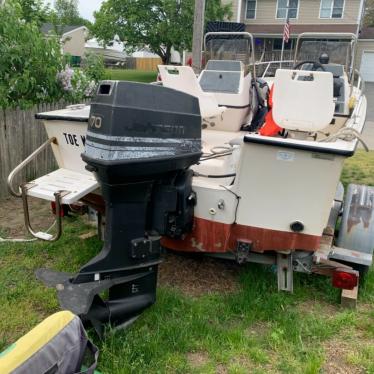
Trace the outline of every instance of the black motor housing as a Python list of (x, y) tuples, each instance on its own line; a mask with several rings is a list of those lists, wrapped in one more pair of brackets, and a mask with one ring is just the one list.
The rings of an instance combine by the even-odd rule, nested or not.
[(96, 174), (105, 200), (106, 227), (104, 247), (98, 255), (81, 268), (80, 272), (71, 280), (71, 284), (78, 286), (103, 280), (110, 283), (108, 299), (104, 300), (96, 293), (84, 317), (93, 322), (121, 324), (135, 316), (155, 301), (155, 296), (160, 249), (160, 235), (177, 237), (192, 228), (194, 197), (191, 186), (192, 171), (187, 169), (199, 160), (201, 153), (201, 119), (198, 99), (184, 93), (160, 86), (122, 81), (105, 81), (100, 84), (97, 95), (92, 101), (85, 149), (82, 158), (87, 164), (86, 168)]
[(100, 84), (97, 95), (91, 104), (91, 108), (85, 150), (82, 158), (99, 177), (103, 183), (120, 183), (124, 180), (141, 177), (150, 178), (156, 174), (188, 168), (192, 164), (197, 162), (201, 154), (201, 120), (198, 99), (185, 93), (160, 86), (130, 82), (118, 81), (105, 81)]

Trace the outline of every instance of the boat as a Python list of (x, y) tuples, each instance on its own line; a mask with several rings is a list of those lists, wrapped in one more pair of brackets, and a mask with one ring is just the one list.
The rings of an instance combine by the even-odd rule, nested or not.
[[(164, 245), (175, 250), (220, 253), (234, 253), (239, 239), (249, 243), (247, 252), (284, 251), (314, 251), (319, 247), (339, 182), (344, 160), (354, 154), (365, 122), (366, 99), (359, 87), (351, 85), (353, 74), (344, 65), (334, 63), (333, 56), (322, 65), (317, 57), (301, 61), (297, 57), (307, 49), (311, 53), (311, 44), (329, 44), (314, 38), (326, 38), (337, 39), (337, 35), (300, 34), (293, 69), (278, 69), (273, 78), (262, 77), (270, 90), (274, 85), (273, 106), (274, 121), (283, 129), (272, 136), (263, 136), (258, 131), (242, 133), (246, 123), (250, 124), (253, 113), (250, 106), (244, 108), (238, 97), (248, 96), (249, 84), (255, 77), (255, 69), (245, 74), (243, 64), (238, 61), (210, 60), (195, 81), (201, 86), (203, 97), (210, 95), (215, 101), (219, 109), (224, 109), (223, 113), (206, 119), (210, 124), (203, 132), (203, 157), (200, 164), (192, 167), (195, 173), (193, 187), (197, 197), (194, 231), (181, 242), (165, 238)], [(168, 87), (190, 93), (189, 88), (183, 88), (183, 76), (188, 67), (160, 66), (162, 82)], [(223, 33), (209, 33), (206, 38), (217, 36), (213, 41), (217, 45)], [(342, 35), (350, 38), (349, 42), (343, 40), (342, 45), (351, 48), (351, 40), (355, 40), (354, 35)], [(251, 96), (257, 94), (253, 89)]]
[[(59, 169), (34, 181), (25, 183), (18, 189), (13, 187), (13, 177), (33, 155), (12, 172), (8, 182), (10, 190), (24, 200), (26, 226), (35, 237), (50, 241), (57, 240), (62, 230), (61, 205), (81, 201), (106, 215), (107, 220), (103, 250), (74, 276), (43, 269), (37, 276), (47, 284), (57, 286), (61, 306), (87, 318), (95, 326), (108, 322), (119, 324), (126, 323), (155, 301), (157, 266), (160, 260), (160, 246), (173, 251), (194, 252), (235, 260), (239, 263), (253, 262), (276, 265), (279, 290), (293, 292), (293, 272), (314, 273), (331, 276), (333, 286), (357, 293), (360, 271), (366, 270), (372, 265), (374, 225), (374, 187), (350, 185), (346, 192), (339, 181), (345, 159), (354, 155), (359, 143), (365, 144), (361, 136), (365, 122), (367, 102), (364, 93), (364, 82), (354, 68), (355, 34), (304, 33), (298, 37), (294, 60), (256, 64), (254, 60), (254, 43), (252, 34), (241, 32), (212, 32), (206, 34), (204, 41), (206, 65), (197, 77), (190, 66), (159, 66), (161, 82), (150, 84), (109, 81), (102, 81), (90, 106), (77, 106), (36, 115), (44, 122), (49, 139), (37, 152), (51, 144)], [(27, 195), (56, 202), (57, 231), (56, 235), (33, 232), (28, 214)], [(99, 297), (104, 288), (111, 290), (106, 301)], [(334, 229), (341, 220), (339, 233)]]

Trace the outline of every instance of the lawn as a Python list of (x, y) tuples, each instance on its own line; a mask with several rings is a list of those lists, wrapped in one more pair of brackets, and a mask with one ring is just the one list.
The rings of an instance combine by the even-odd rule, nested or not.
[(157, 72), (149, 71), (143, 71), (127, 69), (106, 69), (106, 74), (105, 79), (116, 80), (124, 80), (142, 82), (147, 83), (151, 82), (156, 81), (157, 76)]
[[(105, 341), (98, 341), (93, 332), (89, 332), (100, 348), (99, 370), (103, 373), (309, 373), (374, 373), (374, 271), (370, 272), (360, 290), (358, 310), (354, 311), (342, 309), (338, 304), (339, 291), (331, 287), (329, 279), (323, 277), (295, 274), (295, 294), (278, 293), (273, 269), (258, 265), (238, 266), (211, 260), (209, 272), (214, 271), (214, 262), (217, 266), (216, 280), (222, 278), (222, 288), (211, 289), (208, 278), (213, 274), (196, 273), (195, 269), (203, 260), (198, 258), (185, 260), (189, 267), (183, 274), (183, 279), (190, 287), (183, 288), (181, 279), (174, 284), (162, 281), (158, 290), (157, 303), (149, 309), (126, 331), (107, 331)], [(101, 248), (101, 243), (94, 237), (80, 240), (79, 235), (94, 230), (80, 218), (67, 218), (63, 237), (57, 243), (0, 244), (0, 285), (0, 351), (48, 315), (59, 309), (54, 290), (48, 289), (35, 280), (34, 272), (37, 267), (47, 267), (67, 271), (75, 271)], [(356, 156), (346, 162), (342, 177), (343, 183), (363, 181), (374, 185), (374, 152), (367, 154), (360, 151)], [(194, 283), (199, 286), (202, 292), (192, 292)], [(230, 279), (225, 274), (226, 268), (230, 270)], [(226, 287), (231, 280), (235, 287)]]

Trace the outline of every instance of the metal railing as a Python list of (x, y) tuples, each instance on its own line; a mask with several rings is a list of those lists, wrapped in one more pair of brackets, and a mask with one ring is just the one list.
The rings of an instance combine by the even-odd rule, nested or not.
[(349, 76), (351, 83), (352, 83), (353, 78), (355, 70), (355, 60), (357, 45), (357, 36), (352, 33), (338, 33), (330, 32), (332, 33), (316, 32), (307, 32), (299, 34), (297, 39), (294, 58), (294, 64), (298, 59), (298, 54), (301, 43), (300, 41), (304, 38), (307, 39), (315, 39), (336, 40), (334, 39), (341, 40), (351, 40), (351, 59), (349, 67), (347, 60), (346, 67), (346, 71)]
[[(356, 68), (353, 73), (352, 81), (351, 86), (351, 90), (350, 95), (352, 95), (353, 91), (353, 87), (356, 87), (357, 90), (359, 90), (360, 94), (358, 98), (355, 100), (357, 100), (356, 104), (352, 113), (352, 117), (354, 120), (352, 124), (353, 127), (357, 122), (359, 115), (358, 115), (361, 109), (362, 101), (365, 91), (365, 82), (362, 78), (361, 74), (360, 73)], [(357, 77), (357, 82), (355, 85), (356, 79)]]
[(42, 240), (51, 242), (56, 241), (61, 237), (62, 231), (61, 199), (70, 192), (67, 191), (59, 191), (54, 193), (55, 203), (55, 221), (52, 226), (56, 225), (56, 231), (54, 235), (50, 234), (47, 232), (36, 232), (31, 225), (29, 211), (27, 190), (35, 186), (31, 183), (26, 183), (21, 186), (21, 194), (23, 205), (24, 219), (26, 228), (31, 235), (36, 238)]
[(282, 61), (276, 61), (260, 62), (256, 62), (254, 66), (256, 70), (256, 76), (262, 78), (270, 77), (274, 77), (275, 75), (276, 70), (280, 68), (285, 69), (294, 67), (293, 66), (293, 61), (291, 60), (286, 60)]
[(7, 186), (10, 193), (11, 194), (16, 197), (21, 197), (23, 202), (24, 219), (26, 228), (31, 235), (36, 238), (47, 241), (56, 241), (60, 238), (62, 231), (61, 204), (61, 198), (68, 193), (65, 191), (59, 191), (54, 194), (55, 200), (55, 215), (56, 233), (52, 235), (46, 232), (35, 232), (30, 222), (29, 209), (28, 204), (27, 191), (35, 185), (32, 183), (24, 183), (16, 189), (14, 188), (13, 183), (15, 177), (20, 171), (48, 146), (51, 144), (57, 144), (57, 139), (53, 137), (50, 138), (41, 145), (25, 159), (12, 170), (7, 179)]
[(365, 82), (361, 75), (360, 71), (359, 71), (356, 69), (355, 68), (353, 75), (352, 86), (354, 86), (355, 78), (357, 78), (357, 82), (356, 87), (360, 92), (361, 93), (360, 97), (364, 94), (366, 89), (365, 84)]
[(25, 159), (12, 170), (7, 179), (7, 184), (8, 190), (13, 196), (17, 197), (21, 197), (22, 193), (20, 187), (18, 187), (18, 191), (14, 189), (13, 185), (13, 181), (16, 175), (29, 163), (36, 158), (36, 156), (44, 150), (48, 145), (52, 143), (57, 144), (57, 140), (55, 137), (51, 137), (53, 138), (50, 138), (46, 141), (33, 152)]
[[(276, 61), (280, 61), (281, 59), (281, 51), (277, 50), (274, 50), (270, 51), (262, 51), (260, 55), (258, 53), (257, 56), (257, 61), (260, 62)], [(294, 51), (292, 50), (286, 50), (288, 51), (284, 51), (283, 60), (292, 60), (294, 55)]]

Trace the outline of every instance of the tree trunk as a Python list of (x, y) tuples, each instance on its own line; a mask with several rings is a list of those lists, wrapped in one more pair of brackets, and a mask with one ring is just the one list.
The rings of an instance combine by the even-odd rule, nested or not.
[(160, 56), (164, 65), (168, 65), (170, 63), (171, 51), (172, 46), (170, 45), (169, 44), (166, 48), (166, 50)]

